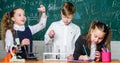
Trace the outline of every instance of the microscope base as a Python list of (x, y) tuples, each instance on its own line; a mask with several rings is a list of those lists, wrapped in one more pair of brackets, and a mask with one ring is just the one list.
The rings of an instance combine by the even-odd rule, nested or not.
[(25, 62), (25, 59), (21, 59), (13, 58), (9, 61), (12, 62)]

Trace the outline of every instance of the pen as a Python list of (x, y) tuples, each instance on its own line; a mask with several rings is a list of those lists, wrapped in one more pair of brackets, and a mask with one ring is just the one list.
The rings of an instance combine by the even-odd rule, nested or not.
[(104, 45), (103, 44), (103, 48), (104, 52), (108, 52), (107, 51)]
[(105, 48), (102, 48), (102, 52), (107, 52), (103, 49)]
[(107, 52), (111, 52), (110, 51), (107, 47)]
[(83, 47), (86, 54), (88, 57), (88, 54), (84, 45), (83, 43)]

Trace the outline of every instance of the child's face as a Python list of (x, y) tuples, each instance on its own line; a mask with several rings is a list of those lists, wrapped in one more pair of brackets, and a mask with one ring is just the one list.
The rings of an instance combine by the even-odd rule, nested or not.
[(70, 24), (70, 23), (72, 19), (72, 17), (69, 17), (62, 15), (62, 20), (66, 26), (67, 25)]
[(13, 20), (15, 24), (20, 25), (20, 26), (25, 24), (26, 20), (26, 18), (25, 13), (23, 9), (16, 9), (14, 12), (14, 16), (12, 18), (12, 22)]
[(102, 30), (101, 32), (97, 27), (95, 29), (91, 30), (91, 42), (95, 44), (97, 44), (101, 43), (104, 38), (105, 34)]

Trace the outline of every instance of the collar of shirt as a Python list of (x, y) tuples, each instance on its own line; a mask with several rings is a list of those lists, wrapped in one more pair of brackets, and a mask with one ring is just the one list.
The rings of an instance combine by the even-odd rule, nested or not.
[(65, 26), (69, 26), (72, 22), (67, 25), (64, 24), (63, 20), (60, 20), (60, 23)]
[(24, 31), (25, 30), (25, 26), (24, 25), (20, 26), (16, 24), (14, 24), (14, 30)]

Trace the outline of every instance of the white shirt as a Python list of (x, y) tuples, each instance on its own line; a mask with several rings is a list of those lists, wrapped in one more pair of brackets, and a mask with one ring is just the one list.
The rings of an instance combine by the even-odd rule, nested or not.
[[(44, 28), (45, 28), (46, 24), (47, 18), (41, 18), (38, 24), (37, 24), (33, 26), (29, 26), (29, 27), (31, 31), (32, 35), (36, 33)], [(7, 52), (8, 50), (9, 49), (12, 44), (13, 46), (14, 40), (13, 39), (13, 35), (11, 31), (9, 30), (7, 30), (5, 36), (5, 43), (6, 41), (5, 48)], [(24, 26), (20, 26), (16, 24), (14, 24), (14, 30), (24, 31), (25, 30), (25, 26), (23, 25)]]
[[(75, 43), (81, 32), (79, 27), (76, 25), (72, 23), (68, 24), (70, 25), (65, 25), (62, 20), (61, 21), (55, 22), (52, 23), (48, 29), (45, 35), (45, 39), (44, 40), (46, 44), (50, 43), (54, 43), (53, 44), (52, 48), (53, 46), (52, 52), (55, 53), (59, 53), (57, 52), (63, 53), (67, 53), (69, 56), (69, 54), (73, 54), (74, 49), (75, 47)], [(50, 30), (54, 30), (55, 34), (54, 38), (51, 39), (48, 34), (50, 31)]]

